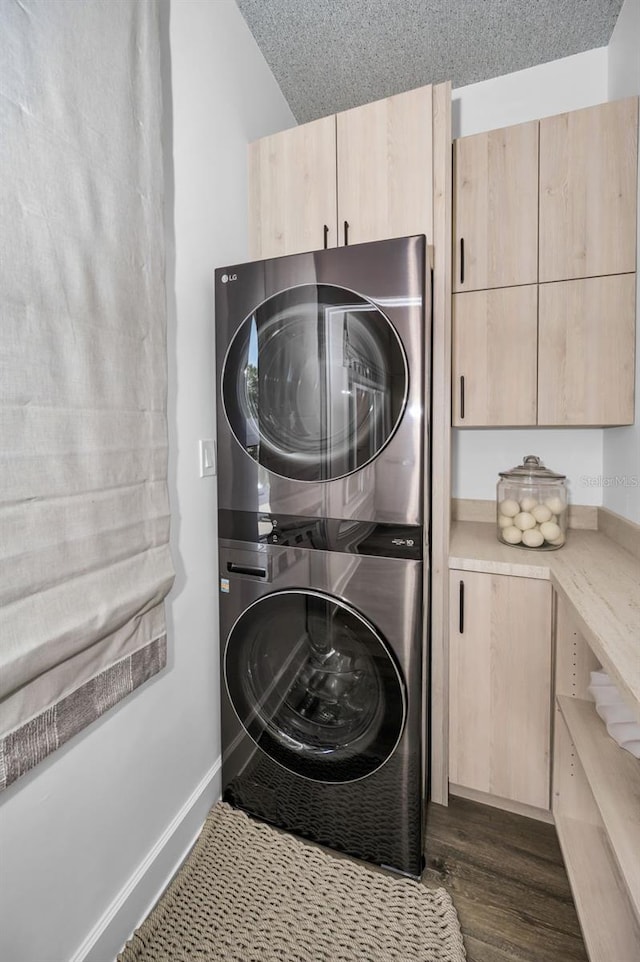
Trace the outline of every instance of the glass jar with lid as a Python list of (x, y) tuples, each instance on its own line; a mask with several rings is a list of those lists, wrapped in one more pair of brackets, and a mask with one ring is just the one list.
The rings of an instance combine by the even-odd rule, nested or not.
[(566, 476), (558, 474), (545, 467), (539, 457), (531, 455), (524, 458), (522, 464), (500, 474), (497, 486), (497, 534), (500, 541), (506, 544), (540, 550), (555, 550), (565, 544), (567, 523), (567, 495)]

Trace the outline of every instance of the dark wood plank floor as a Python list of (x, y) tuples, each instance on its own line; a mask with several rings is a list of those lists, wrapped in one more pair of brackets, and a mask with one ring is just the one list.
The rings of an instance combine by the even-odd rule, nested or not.
[(450, 893), (458, 912), (469, 962), (588, 962), (554, 826), (458, 798), (452, 797), (448, 807), (433, 805), (429, 807), (427, 827), (425, 884), (444, 886)]

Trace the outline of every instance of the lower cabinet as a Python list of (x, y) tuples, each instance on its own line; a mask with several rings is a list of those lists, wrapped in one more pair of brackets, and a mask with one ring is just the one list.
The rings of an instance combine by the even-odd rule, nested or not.
[(457, 570), (450, 571), (449, 761), (449, 777), (453, 792), (457, 786), (548, 811), (550, 807), (550, 770), (552, 591), (549, 581)]

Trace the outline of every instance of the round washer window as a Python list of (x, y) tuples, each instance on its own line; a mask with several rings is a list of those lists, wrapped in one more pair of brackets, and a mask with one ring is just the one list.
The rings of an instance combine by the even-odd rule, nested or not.
[(257, 745), (274, 760), (297, 775), (324, 782), (347, 782), (368, 776), (384, 764), (395, 749), (403, 731), (406, 713), (406, 691), (393, 657), (380, 635), (358, 612), (329, 595), (300, 589), (277, 592), (259, 599), (240, 616), (229, 635), (224, 658), (225, 679), (230, 698), (241, 723)]
[(303, 481), (331, 480), (354, 472), (373, 459), (390, 439), (402, 417), (408, 392), (408, 364), (398, 335), (388, 318), (371, 302), (356, 293), (330, 285), (301, 285), (268, 298), (243, 322), (233, 338), (225, 360), (222, 381), (223, 405), (233, 433), (246, 452), (266, 469), (280, 476)]

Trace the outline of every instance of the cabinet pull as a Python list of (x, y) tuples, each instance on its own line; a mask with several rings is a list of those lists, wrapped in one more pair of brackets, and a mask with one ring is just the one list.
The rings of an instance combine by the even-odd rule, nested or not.
[(459, 633), (462, 634), (464, 633), (464, 582), (461, 580), (459, 583)]
[(231, 562), (227, 562), (227, 571), (231, 573), (249, 575), (265, 578), (267, 574), (267, 572), (265, 568), (251, 566), (238, 564)]
[(344, 245), (347, 246), (349, 242), (348, 239), (349, 224), (345, 219), (344, 224)]
[(464, 259), (464, 238), (460, 238), (460, 283), (464, 285), (464, 268), (465, 264)]
[(324, 225), (324, 249), (328, 249), (328, 241), (329, 227), (326, 225)]
[(460, 378), (460, 419), (463, 420), (465, 416), (465, 377), (463, 374)]

